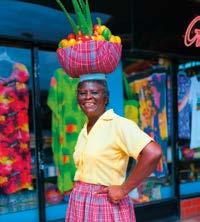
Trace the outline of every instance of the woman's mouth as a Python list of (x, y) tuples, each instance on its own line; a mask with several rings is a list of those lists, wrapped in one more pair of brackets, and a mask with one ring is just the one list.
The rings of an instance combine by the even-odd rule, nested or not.
[(85, 103), (84, 102), (84, 107), (87, 108), (91, 108), (96, 104), (89, 102)]

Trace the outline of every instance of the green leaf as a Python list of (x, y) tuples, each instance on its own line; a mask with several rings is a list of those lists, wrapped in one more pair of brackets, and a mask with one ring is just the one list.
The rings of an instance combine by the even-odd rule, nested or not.
[(102, 24), (101, 18), (97, 17), (96, 16), (97, 24), (101, 26)]
[(93, 32), (93, 28), (91, 15), (89, 6), (88, 1), (89, 0), (86, 0), (85, 11), (86, 9), (85, 17), (86, 15), (86, 19), (88, 26), (88, 28), (90, 33), (91, 36)]
[(70, 15), (67, 11), (64, 6), (60, 0), (56, 0), (56, 1), (63, 11), (67, 18), (72, 28), (74, 33), (77, 34), (78, 34), (79, 29), (78, 28), (78, 27)]
[(85, 8), (86, 10), (85, 4), (83, 0), (79, 0), (79, 3), (83, 13), (85, 16), (86, 13)]
[(77, 0), (72, 0), (73, 6), (77, 17), (77, 21), (80, 28), (83, 34), (86, 35), (90, 34), (87, 22), (86, 23), (86, 19), (83, 12), (82, 12), (81, 8), (78, 3)]

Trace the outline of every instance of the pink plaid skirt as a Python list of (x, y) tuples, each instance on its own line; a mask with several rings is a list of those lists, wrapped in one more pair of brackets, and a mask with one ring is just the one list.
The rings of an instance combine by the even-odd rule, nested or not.
[(136, 222), (134, 208), (131, 199), (127, 196), (117, 204), (114, 204), (108, 201), (107, 194), (96, 194), (93, 192), (101, 190), (104, 186), (91, 184), (80, 182), (76, 182), (72, 192), (71, 192), (67, 211), (66, 216), (65, 222)]

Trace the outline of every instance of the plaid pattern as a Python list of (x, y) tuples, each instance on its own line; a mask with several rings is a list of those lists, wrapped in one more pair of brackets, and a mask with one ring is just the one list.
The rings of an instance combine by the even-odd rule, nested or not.
[(66, 216), (65, 222), (136, 222), (133, 204), (129, 197), (126, 197), (117, 204), (110, 203), (107, 198), (107, 194), (95, 194), (94, 192), (102, 189), (103, 185), (97, 185), (80, 182), (76, 182), (73, 190), (70, 195), (70, 198)]
[(94, 73), (110, 73), (115, 70), (118, 64), (121, 57), (122, 46), (121, 44), (113, 43), (106, 41), (95, 41), (91, 40), (71, 47), (65, 48), (58, 48), (57, 53), (58, 59), (62, 67), (68, 75), (74, 78), (78, 77), (83, 74)]

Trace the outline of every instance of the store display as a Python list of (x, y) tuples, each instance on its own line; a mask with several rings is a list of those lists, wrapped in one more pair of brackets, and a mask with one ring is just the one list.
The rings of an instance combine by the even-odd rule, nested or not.
[(188, 101), (189, 92), (190, 90), (190, 86), (191, 82), (189, 77), (188, 77), (184, 71), (178, 73), (178, 77), (177, 81), (178, 85), (178, 137), (184, 139), (189, 139), (190, 137), (191, 130), (190, 129), (191, 122), (190, 119), (190, 105)]
[(60, 203), (63, 199), (63, 196), (54, 184), (46, 184), (45, 198), (46, 198), (47, 203), (52, 204), (56, 204)]
[[(158, 65), (161, 59), (156, 62), (155, 60), (133, 59), (133, 63), (128, 63), (123, 70), (127, 70), (126, 79), (128, 82), (128, 87), (126, 81), (124, 85), (125, 95), (124, 106), (131, 106), (132, 116), (130, 110), (127, 116), (129, 115), (137, 121), (139, 126), (156, 140), (160, 144), (163, 149), (163, 158), (158, 165), (156, 171), (136, 189), (131, 193), (131, 197), (135, 204), (139, 204), (157, 200), (160, 200), (170, 196), (171, 176), (171, 167), (169, 153), (172, 155), (171, 151), (171, 147), (169, 142), (170, 134), (168, 136), (168, 126), (170, 126), (167, 114), (167, 109), (171, 109), (168, 103), (169, 101), (169, 91), (167, 91), (167, 86), (170, 80), (168, 77), (168, 67), (170, 63), (168, 61), (167, 66)], [(137, 118), (134, 117), (137, 112)], [(131, 94), (129, 91), (131, 88)]]
[(188, 147), (183, 147), (182, 150), (183, 157), (187, 160), (193, 159), (194, 157), (194, 153), (196, 152)]
[(132, 191), (129, 195), (132, 199), (134, 203), (138, 204), (139, 203), (143, 203), (156, 200), (160, 200), (162, 198), (161, 191), (162, 186), (160, 185), (160, 181), (155, 178), (152, 177), (140, 184), (137, 188)]
[(132, 99), (130, 100), (125, 100), (124, 103), (124, 116), (129, 119), (133, 120), (134, 122), (138, 124), (139, 122), (139, 102), (136, 100)]
[[(92, 26), (92, 39), (86, 34), (77, 33), (63, 34), (63, 30), (70, 30), (55, 2), (49, 1), (26, 1), (22, 5), (21, 1), (12, 1), (8, 8), (7, 1), (0, 1), (3, 30), (1, 28), (1, 52), (7, 52), (10, 57), (5, 64), (1, 62), (0, 73), (1, 83), (6, 74), (3, 65), (10, 66), (14, 61), (21, 62), (29, 69), (30, 75), (28, 86), (30, 103), (28, 112), (30, 136), (28, 143), (28, 149), (31, 154), (30, 158), (17, 158), (18, 162), (30, 164), (31, 184), (35, 190), (23, 189), (8, 194), (2, 184), (5, 180), (4, 173), (9, 174), (12, 169), (17, 170), (17, 166), (8, 158), (9, 154), (5, 150), (5, 143), (1, 144), (1, 138), (13, 130), (6, 122), (5, 134), (1, 127), (5, 126), (3, 117), (0, 113), (0, 222), (16, 221), (25, 222), (48, 221), (62, 221), (69, 197), (69, 192), (64, 192), (63, 199), (59, 202), (61, 197), (58, 193), (57, 181), (58, 171), (57, 167), (54, 163), (52, 148), (51, 113), (46, 106), (49, 87), (49, 79), (53, 72), (59, 66), (54, 48), (58, 47), (58, 51), (65, 51), (62, 55), (64, 59), (67, 52), (74, 53), (70, 48), (76, 49), (83, 45), (88, 48), (93, 47), (88, 43), (92, 40), (95, 46), (102, 44), (102, 39), (105, 44), (115, 46), (121, 41), (118, 37), (110, 37), (115, 32), (121, 34), (124, 51), (122, 61), (123, 65), (137, 60), (137, 67), (148, 71), (161, 55), (172, 61), (167, 77), (170, 86), (167, 90), (168, 95), (166, 107), (168, 112), (167, 121), (168, 140), (167, 147), (168, 153), (166, 157), (169, 170), (164, 181), (161, 177), (156, 181), (148, 183), (143, 183), (139, 189), (135, 189), (133, 199), (137, 206), (137, 221), (171, 221), (173, 220), (157, 217), (175, 215), (177, 219), (183, 216), (181, 206), (188, 204), (183, 213), (191, 213), (193, 209), (196, 214), (199, 214), (200, 175), (200, 151), (198, 139), (200, 134), (199, 125), (199, 116), (194, 116), (191, 108), (196, 96), (190, 95), (190, 100), (185, 101), (184, 97), (188, 95), (188, 91), (193, 90), (195, 86), (191, 87), (191, 81), (194, 76), (198, 77), (200, 63), (190, 70), (191, 58), (199, 59), (199, 48), (195, 48), (195, 42), (189, 47), (184, 46), (184, 35), (188, 24), (199, 12), (200, 0), (166, 1), (134, 1), (95, 1), (92, 8), (94, 12), (93, 20), (95, 23), (95, 17), (103, 15), (105, 23), (100, 25), (101, 29), (97, 33), (95, 30), (98, 25)], [(124, 115), (136, 122), (140, 121), (139, 101), (138, 97), (130, 98), (125, 97), (124, 106)], [(43, 207), (43, 185), (51, 181), (55, 187), (50, 198), (54, 203), (47, 202)], [(72, 118), (65, 130), (71, 134), (77, 130)], [(198, 34), (199, 22), (190, 30), (194, 41)], [(74, 18), (69, 1), (63, 0), (73, 19)], [(66, 152), (62, 159), (64, 163), (68, 162), (70, 155)], [(178, 64), (183, 64), (184, 68), (180, 73), (177, 69)], [(14, 119), (12, 111), (7, 119)], [(46, 54), (46, 58), (40, 56), (41, 51)], [(110, 84), (111, 88), (115, 88), (117, 84)], [(121, 110), (121, 102), (116, 104)], [(55, 203), (53, 192), (57, 195)], [(10, 101), (9, 95), (4, 101)], [(17, 143), (12, 143), (14, 150)], [(114, 63), (117, 58), (111, 57)], [(3, 98), (0, 93), (0, 104)], [(59, 45), (55, 45), (60, 38)], [(137, 71), (132, 69), (131, 74)], [(16, 84), (19, 88), (23, 85)], [(23, 17), (19, 12), (23, 11)], [(28, 22), (22, 22), (23, 18)], [(7, 55), (3, 53), (2, 58)], [(67, 63), (62, 66), (67, 67)], [(197, 101), (197, 111), (199, 106)], [(14, 140), (14, 136), (9, 137)], [(24, 155), (24, 151), (19, 154)], [(7, 157), (2, 158), (2, 154)], [(165, 196), (162, 191), (166, 191)], [(191, 196), (196, 198), (191, 200)], [(171, 207), (175, 211), (170, 211)], [(24, 149), (20, 146), (19, 150)]]
[(1, 128), (0, 137), (0, 193), (10, 194), (23, 189), (32, 189), (31, 162), (31, 155), (29, 147), (29, 139), (30, 141), (29, 128), (28, 112), (29, 104), (29, 96), (28, 89), (26, 84), (29, 78), (29, 75), (28, 71), (24, 65), (16, 62), (13, 66), (13, 70), (9, 78), (0, 78), (0, 130)]
[[(178, 136), (184, 138), (180, 140), (180, 138), (176, 141), (180, 148), (181, 157), (178, 163), (180, 169), (175, 169), (175, 172), (179, 172), (180, 180), (181, 196), (183, 195), (188, 197), (188, 193), (194, 196), (199, 194), (200, 168), (200, 152), (199, 148), (191, 149), (190, 146), (190, 137), (188, 132)], [(38, 203), (41, 202), (41, 199), (38, 200), (38, 190), (28, 190), (26, 188), (10, 194), (0, 192), (0, 221), (5, 221), (1, 219), (6, 217), (6, 215), (11, 216), (13, 212), (17, 213), (21, 216), (21, 220), (23, 220), (23, 213), (32, 216), (33, 208), (36, 212), (36, 217), (38, 214)], [(49, 128), (44, 130), (42, 128), (42, 147), (45, 155), (41, 158), (45, 161), (44, 171), (45, 175), (44, 181), (50, 181), (54, 184), (54, 188), (50, 194), (50, 198), (46, 203), (47, 208), (42, 209), (47, 212), (49, 206), (50, 210), (61, 206), (61, 202), (65, 206), (63, 211), (61, 210), (55, 211), (55, 217), (60, 213), (62, 216), (69, 198), (69, 192), (65, 192), (61, 196), (56, 185), (55, 186), (58, 173), (57, 168), (53, 163), (52, 152), (50, 152), (51, 148), (52, 133)], [(173, 147), (171, 147), (171, 141), (169, 140), (170, 154), (173, 158), (167, 158), (168, 164), (170, 171), (165, 181), (160, 178), (156, 181), (148, 183), (148, 182), (143, 183), (141, 189), (134, 191), (133, 200), (136, 203), (140, 203), (139, 207), (156, 205), (154, 201), (153, 205), (150, 201), (160, 200), (164, 203), (164, 198), (169, 197), (174, 197), (174, 189), (172, 188), (170, 194), (169, 188), (178, 185), (171, 182), (173, 178), (171, 171), (171, 166), (174, 160), (173, 151)], [(29, 145), (30, 152), (32, 153), (30, 162), (32, 165), (31, 170), (33, 185), (35, 185), (35, 181), (37, 177), (37, 166), (36, 168), (37, 158), (35, 154), (36, 150), (36, 141), (35, 134), (32, 130), (30, 134)], [(70, 122), (66, 127), (66, 131), (70, 133), (75, 132), (76, 128), (74, 124)], [(7, 159), (1, 159), (0, 163), (7, 166), (4, 168), (8, 173), (10, 169), (9, 162)], [(186, 93), (186, 86), (179, 86), (179, 78), (178, 81), (178, 89), (182, 96)], [(49, 113), (45, 114), (41, 112), (42, 114), (47, 116), (47, 119), (50, 123), (50, 117)], [(64, 163), (68, 161), (68, 155), (65, 155), (63, 159)], [(163, 196), (163, 190), (168, 189), (168, 194)], [(42, 101), (42, 104), (46, 103), (46, 98), (41, 97)], [(179, 133), (183, 133), (180, 126), (178, 122)], [(186, 72), (187, 78), (191, 79), (192, 76)], [(2, 122), (2, 115), (0, 115), (0, 126)], [(188, 126), (188, 121), (182, 127)], [(41, 89), (41, 96), (45, 94)], [(43, 186), (43, 180), (39, 181)], [(198, 76), (198, 72), (196, 70), (196, 76)], [(44, 74), (48, 77), (48, 72)], [(33, 99), (31, 94), (29, 94), (31, 99)], [(172, 109), (174, 106), (168, 106)], [(31, 113), (29, 117), (33, 118)], [(187, 114), (186, 110), (183, 114)], [(170, 116), (169, 120), (173, 120)], [(3, 77), (0, 81), (2, 83)], [(175, 92), (169, 91), (173, 94)], [(47, 213), (47, 220), (49, 220)], [(132, 112), (135, 113), (136, 109)], [(3, 172), (1, 169), (0, 174)], [(183, 120), (181, 124), (184, 124)], [(143, 206), (142, 203), (146, 203)], [(59, 203), (59, 206), (55, 205)], [(31, 87), (29, 92), (31, 92)], [(66, 91), (71, 91), (67, 89)], [(0, 99), (2, 99), (1, 94)], [(185, 138), (187, 134), (186, 141)], [(159, 205), (157, 205), (158, 209)]]
[(31, 191), (25, 190), (27, 191), (20, 191), (16, 193), (8, 195), (2, 194), (0, 196), (0, 214), (2, 214), (10, 212), (16, 212), (24, 210), (28, 210), (33, 209), (37, 207), (37, 204), (36, 191)]
[(178, 125), (181, 133), (182, 137), (179, 136), (178, 141), (179, 149), (181, 154), (179, 164), (180, 190), (181, 196), (190, 195), (195, 195), (199, 193), (200, 179), (199, 177), (200, 167), (199, 161), (200, 157), (199, 131), (199, 127), (200, 113), (198, 109), (198, 100), (200, 92), (198, 87), (200, 87), (198, 77), (200, 72), (199, 67), (200, 62), (196, 61), (189, 61), (179, 65), (179, 72), (180, 76), (178, 76), (178, 92), (182, 93), (182, 98), (181, 103), (178, 104), (178, 111), (182, 110), (182, 123)]
[(200, 147), (200, 138), (199, 134), (200, 130), (200, 79), (199, 81), (196, 74), (195, 76), (191, 77), (191, 85), (190, 89), (189, 102), (191, 106), (191, 122), (192, 120), (191, 127), (191, 135), (190, 148), (196, 148)]
[(139, 126), (160, 144), (163, 150), (164, 155), (162, 160), (157, 167), (157, 169), (154, 174), (158, 177), (167, 176), (167, 169), (166, 160), (167, 150), (168, 136), (167, 125), (166, 102), (166, 73), (161, 73), (157, 74), (155, 70), (155, 72), (145, 78), (138, 79), (130, 83), (132, 88), (132, 92), (137, 94), (139, 99), (139, 117), (140, 115)]
[[(75, 143), (79, 133), (85, 121), (85, 115), (82, 113), (77, 104), (75, 90), (79, 79), (71, 78), (65, 73), (63, 69), (59, 68), (55, 72), (51, 79), (50, 87), (48, 95), (48, 99), (47, 103), (52, 112), (52, 148), (55, 166), (56, 166), (58, 170), (57, 179), (59, 191), (63, 192), (71, 190), (73, 185), (73, 179), (75, 171), (75, 167), (72, 155), (74, 150)], [(53, 173), (54, 174), (56, 172), (48, 172), (49, 176)]]
[(134, 94), (132, 92), (127, 80), (126, 75), (127, 74), (123, 73), (123, 77), (124, 93), (124, 116), (129, 119), (133, 120), (135, 123), (139, 124), (139, 101), (134, 98)]

